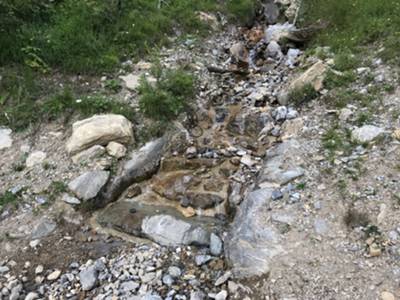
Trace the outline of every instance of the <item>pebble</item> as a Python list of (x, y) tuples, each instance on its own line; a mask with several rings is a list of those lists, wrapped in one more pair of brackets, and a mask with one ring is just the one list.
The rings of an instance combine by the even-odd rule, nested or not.
[(383, 292), (382, 292), (380, 296), (381, 300), (395, 300), (395, 296), (392, 293), (385, 291)]
[(57, 280), (61, 274), (61, 271), (60, 270), (56, 270), (54, 271), (47, 276), (47, 280), (52, 281)]
[(200, 266), (207, 263), (213, 259), (213, 257), (208, 255), (197, 255), (195, 258), (195, 262), (197, 266)]

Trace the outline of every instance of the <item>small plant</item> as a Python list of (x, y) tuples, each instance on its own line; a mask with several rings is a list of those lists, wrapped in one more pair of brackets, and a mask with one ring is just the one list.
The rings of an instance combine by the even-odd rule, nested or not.
[(105, 88), (109, 90), (110, 90), (115, 93), (119, 92), (122, 88), (121, 82), (118, 80), (114, 79), (110, 79), (105, 82)]
[(47, 191), (49, 195), (48, 200), (49, 198), (49, 203), (51, 203), (55, 201), (62, 193), (67, 192), (67, 186), (64, 182), (58, 181), (53, 181), (48, 188)]
[(297, 184), (296, 189), (300, 190), (304, 190), (306, 186), (306, 183), (302, 182), (302, 183)]
[(0, 196), (0, 211), (7, 205), (12, 205), (16, 206), (21, 199), (19, 194), (17, 193), (15, 193), (15, 194), (10, 191), (7, 191), (1, 195)]
[(297, 105), (301, 105), (302, 104), (310, 101), (314, 99), (318, 96), (318, 93), (311, 84), (308, 84), (304, 86), (305, 87), (295, 89), (290, 92), (288, 96), (288, 101)]
[(194, 77), (180, 69), (176, 70), (170, 70), (155, 74), (157, 77), (157, 81), (154, 86), (143, 77), (139, 89), (140, 96), (139, 103), (142, 113), (146, 116), (155, 120), (164, 122), (173, 120), (183, 111), (187, 104), (194, 96)]
[(358, 114), (356, 119), (355, 121), (355, 125), (359, 126), (359, 127), (364, 125), (366, 124), (372, 120), (372, 114), (369, 112), (362, 112)]

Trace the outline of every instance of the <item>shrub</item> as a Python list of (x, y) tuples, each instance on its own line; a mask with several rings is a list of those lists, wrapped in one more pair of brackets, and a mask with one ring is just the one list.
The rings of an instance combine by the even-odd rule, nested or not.
[(254, 0), (228, 0), (227, 5), (227, 10), (230, 15), (231, 18), (236, 20), (243, 24), (248, 25), (254, 19), (256, 11), (256, 1)]
[(139, 88), (140, 97), (139, 102), (140, 108), (144, 115), (155, 120), (162, 121), (170, 121), (177, 117), (183, 110), (194, 95), (194, 81), (193, 76), (187, 73), (180, 69), (176, 70), (170, 70), (162, 72), (154, 85), (150, 83), (143, 77)]
[(299, 105), (310, 101), (314, 99), (318, 96), (318, 92), (316, 92), (314, 88), (311, 84), (308, 84), (304, 86), (305, 87), (295, 89), (290, 92), (288, 96), (289, 103), (290, 102)]

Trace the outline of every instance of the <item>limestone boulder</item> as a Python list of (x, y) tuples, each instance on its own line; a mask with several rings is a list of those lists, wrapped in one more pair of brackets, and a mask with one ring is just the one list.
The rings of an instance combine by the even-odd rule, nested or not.
[(99, 145), (106, 146), (108, 143), (113, 141), (125, 144), (133, 141), (133, 134), (132, 123), (122, 115), (110, 114), (104, 115), (96, 115), (90, 118), (79, 121), (73, 124), (72, 131), (72, 135), (66, 145), (67, 153), (73, 154), (86, 149), (94, 145)]

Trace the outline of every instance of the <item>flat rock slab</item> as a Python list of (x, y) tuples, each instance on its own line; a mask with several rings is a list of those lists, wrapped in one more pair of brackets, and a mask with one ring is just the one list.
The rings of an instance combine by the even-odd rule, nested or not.
[(12, 143), (13, 141), (11, 137), (12, 130), (7, 128), (0, 128), (0, 150), (8, 148), (12, 146)]
[(376, 126), (370, 125), (364, 125), (364, 126), (357, 128), (352, 131), (352, 138), (357, 141), (361, 143), (365, 143), (373, 141), (375, 139), (380, 136), (384, 133), (384, 129), (381, 128)]
[(68, 184), (68, 188), (80, 199), (86, 201), (95, 197), (108, 181), (110, 173), (107, 171), (90, 171), (92, 172), (87, 172), (81, 175), (72, 181)]
[[(198, 245), (209, 245), (210, 241), (210, 232), (215, 230), (221, 226), (220, 222), (213, 218), (207, 217), (200, 217), (186, 218), (173, 207), (156, 205), (148, 205), (138, 201), (132, 200), (119, 200), (105, 208), (97, 215), (96, 219), (99, 224), (105, 227), (112, 228), (125, 233), (142, 238), (144, 237), (165, 246), (173, 246), (193, 244)], [(147, 201), (144, 197), (141, 201)]]
[(106, 115), (96, 115), (90, 118), (74, 123), (72, 129), (72, 135), (66, 145), (67, 153), (74, 154), (95, 145), (99, 145), (106, 146), (109, 142), (114, 141), (122, 143), (128, 143), (133, 140), (133, 131), (131, 122), (122, 115), (108, 114)]

